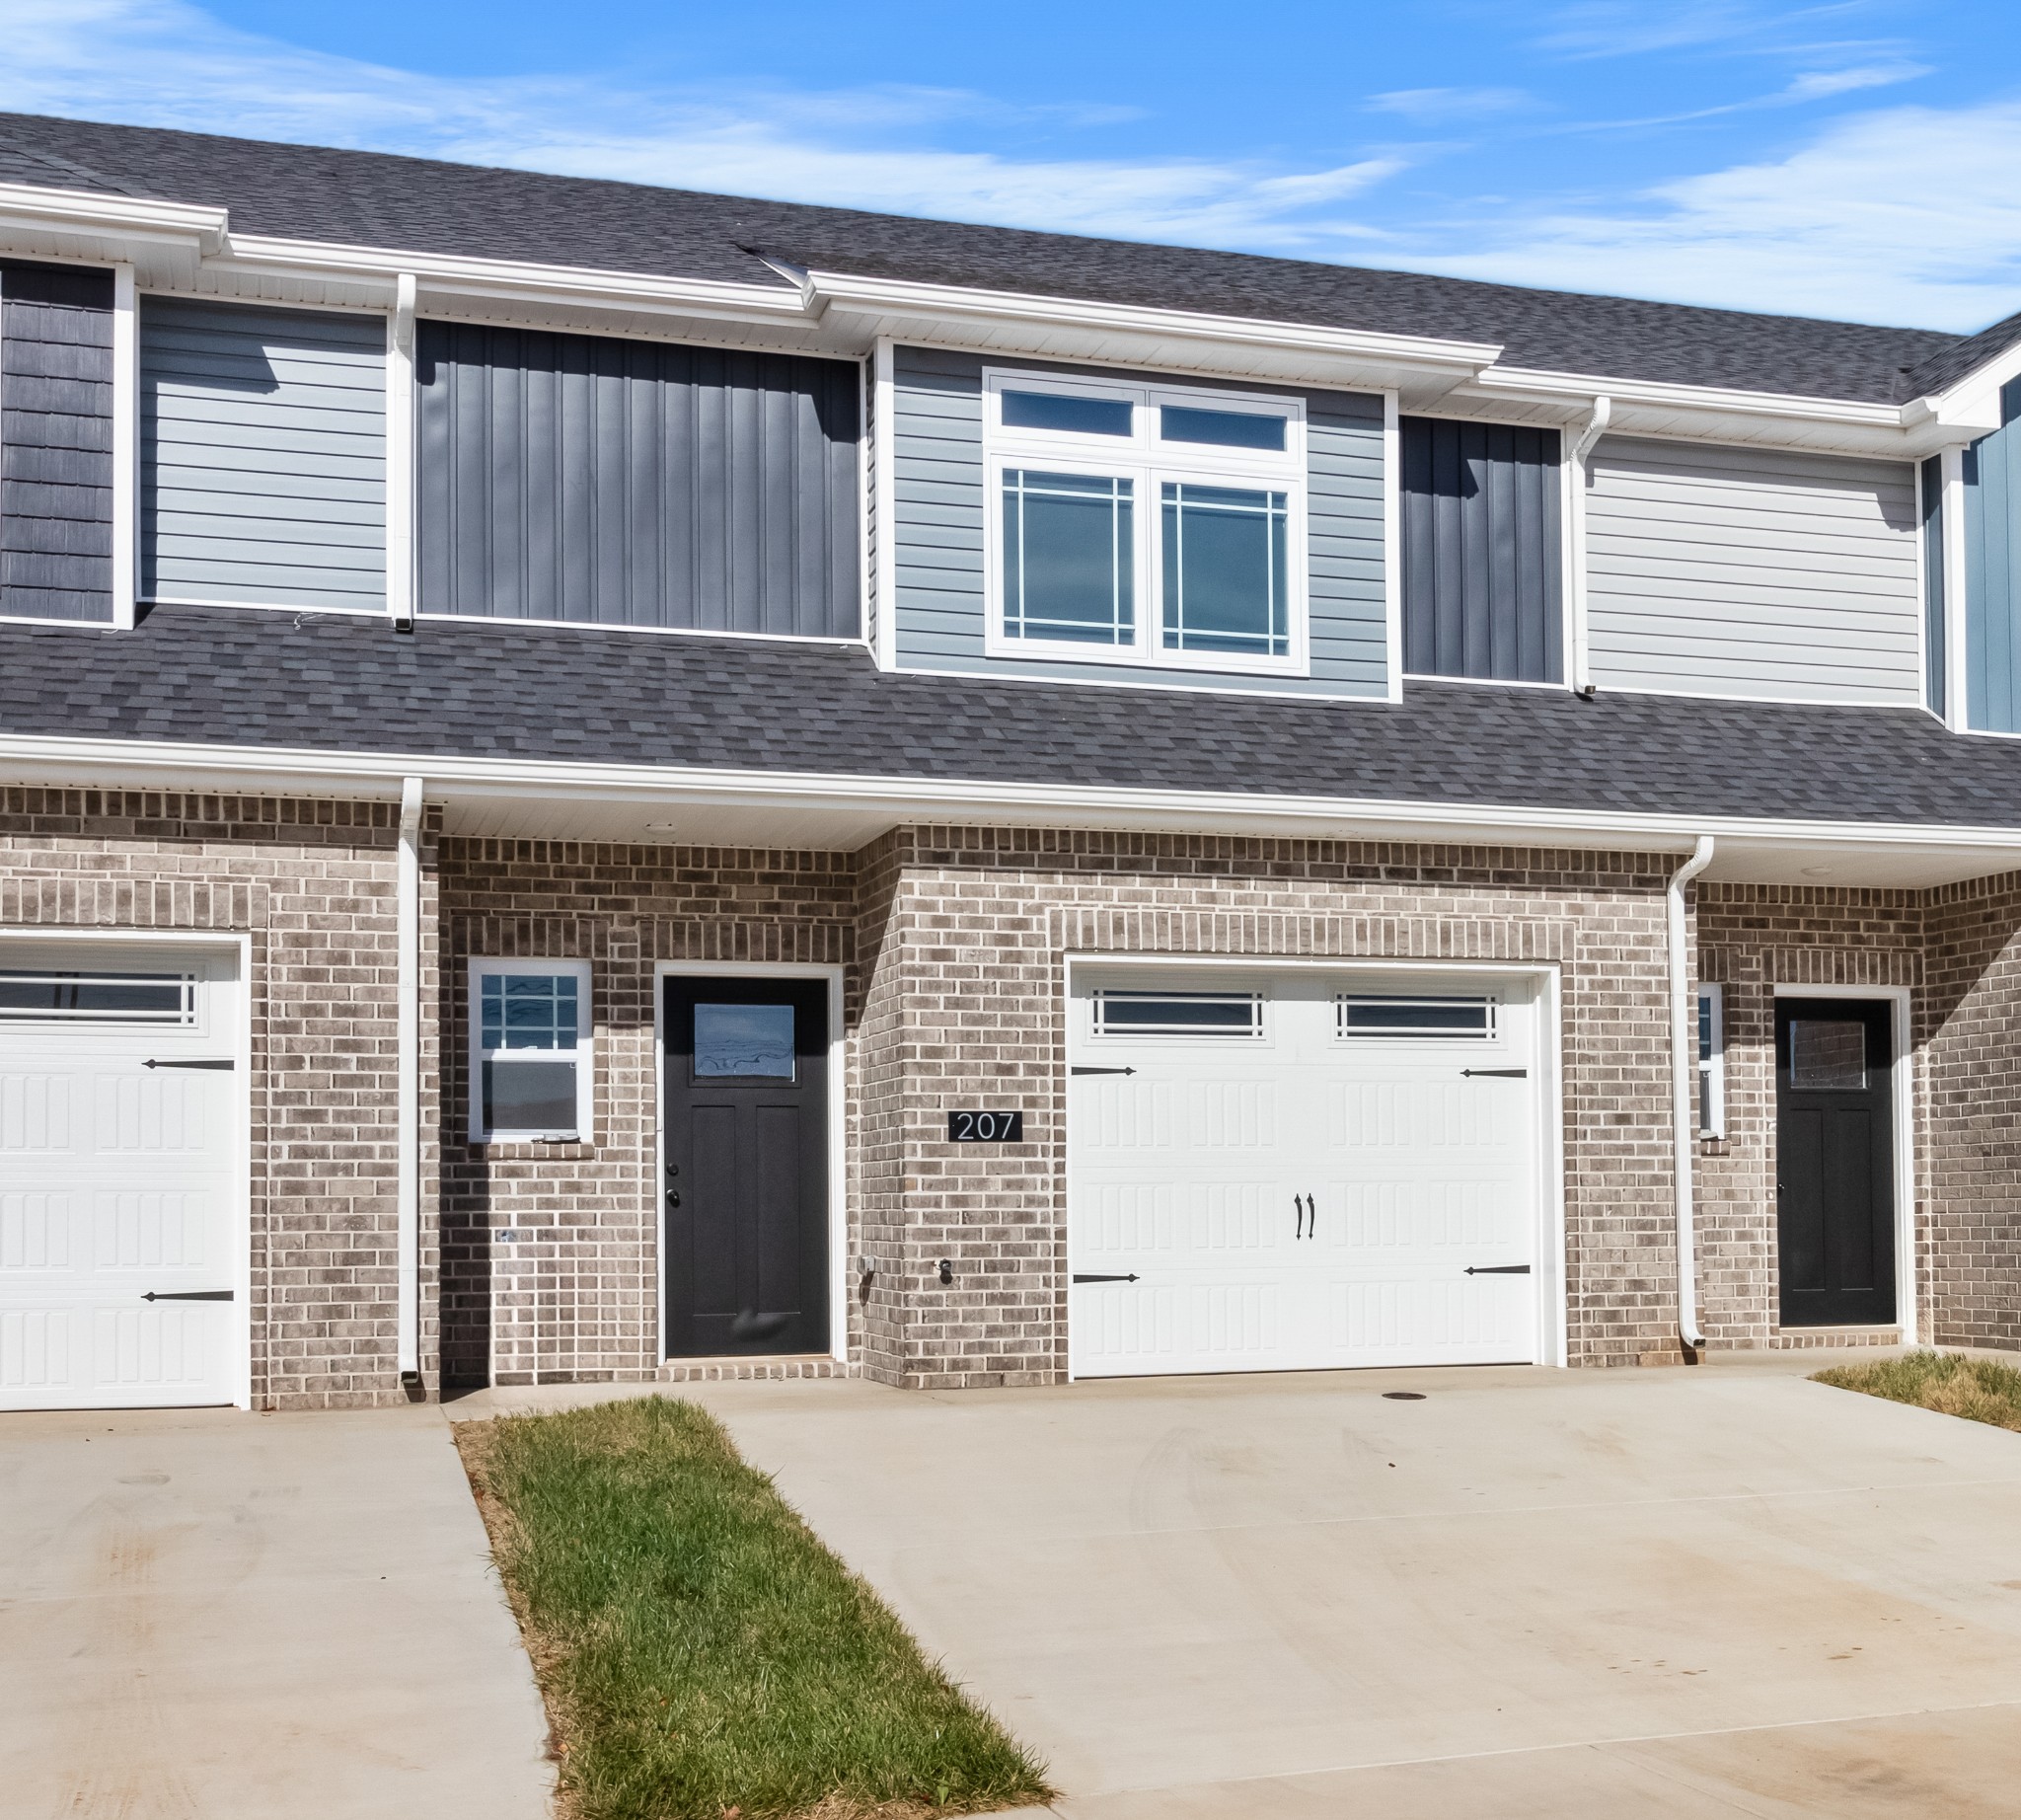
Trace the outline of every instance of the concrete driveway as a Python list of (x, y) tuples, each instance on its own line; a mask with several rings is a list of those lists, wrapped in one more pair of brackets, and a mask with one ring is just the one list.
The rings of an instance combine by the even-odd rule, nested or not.
[(258, 1416), (223, 1410), (0, 1416), (0, 1811), (10, 1820), (377, 1820), (412, 1814), (435, 1820), (545, 1820), (550, 1808), (545, 1717), (516, 1630), (489, 1569), (487, 1542), (439, 1409)]
[(886, 1593), (932, 1650), (1048, 1759), (1075, 1820), (1368, 1815), (1373, 1820), (1595, 1816), (2014, 1816), (2021, 1798), (2021, 1437), (1806, 1383), (1816, 1355), (1766, 1365), (1593, 1374), (1498, 1371), (1169, 1381), (940, 1396), (822, 1383), (695, 1387), (825, 1538)]

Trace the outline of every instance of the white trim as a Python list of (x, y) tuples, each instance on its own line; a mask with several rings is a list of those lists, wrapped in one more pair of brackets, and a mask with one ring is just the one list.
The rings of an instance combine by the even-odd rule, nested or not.
[(1395, 389), (1385, 391), (1382, 440), (1386, 698), (1393, 703), (1401, 701), (1404, 687), (1403, 617), (1403, 589), (1401, 538), (1400, 406)]
[(233, 1407), (252, 1409), (253, 1280), (252, 1275), (253, 1193), (252, 1189), (254, 979), (251, 934), (223, 935), (175, 929), (138, 929), (114, 927), (58, 928), (13, 925), (0, 929), (0, 946), (75, 943), (112, 948), (145, 946), (229, 951), (235, 958), (237, 992), (235, 1025), (232, 1033), (235, 1089), (233, 1100), (237, 1129), (234, 1134), (232, 1260), (235, 1355), (231, 1383)]
[[(1695, 700), (1711, 700), (1771, 706), (1824, 706), (1885, 712), (1920, 708), (1927, 712), (1926, 702), (1906, 693), (1894, 700), (1821, 695), (1757, 695), (1705, 689), (1655, 688), (1645, 684), (1605, 683), (1596, 686), (1609, 696), (1626, 695)], [(1426, 681), (1469, 681), (1480, 679), (1428, 677)]]
[(399, 274), (395, 307), (386, 320), (387, 339), (384, 395), (385, 610), (398, 629), (412, 630), (416, 602), (413, 526), (415, 503), (414, 413), (415, 409), (415, 281), (412, 273)]
[(826, 963), (701, 961), (658, 961), (653, 971), (654, 1154), (652, 1230), (658, 1303), (657, 1363), (669, 1362), (666, 1327), (665, 1209), (660, 1198), (666, 1178), (664, 1115), (667, 1083), (665, 1058), (664, 982), (671, 977), (704, 977), (824, 979), (828, 981), (829, 1037), (827, 1105), (826, 1110), (829, 1183), (828, 1230), (830, 1355), (839, 1364), (848, 1362), (849, 1311), (846, 1116), (847, 1112), (847, 1033), (845, 1027), (845, 967)]
[(1967, 492), (1964, 480), (1964, 448), (1954, 445), (1941, 451), (1943, 567), (1947, 679), (1945, 720), (1955, 731), (1970, 731), (1967, 645), (1968, 599), (1966, 550), (1966, 515)]
[[(468, 1062), (466, 1140), (472, 1145), (566, 1143), (594, 1146), (596, 1142), (596, 1043), (591, 961), (580, 958), (515, 957), (472, 955), (468, 958), (464, 1031), (457, 1034)], [(487, 976), (569, 976), (578, 981), (576, 1040), (574, 1050), (524, 1050), (525, 1060), (567, 1057), (576, 1070), (576, 1127), (573, 1132), (561, 1133), (513, 1128), (497, 1131), (485, 1128), (482, 1076), (483, 1065), (481, 982)]]
[(857, 506), (859, 548), (858, 582), (860, 590), (858, 621), (859, 641), (874, 652), (872, 606), (874, 583), (870, 539), (872, 519), (872, 487), (874, 456), (872, 441), (872, 360), (867, 354), (855, 362), (858, 369)]
[[(1142, 825), (1199, 818), (1223, 827), (1237, 819), (1254, 826), (1324, 821), (1416, 832), (1485, 828), (1649, 842), (1656, 852), (1685, 847), (1708, 829), (1727, 839), (1758, 838), (1795, 846), (1813, 843), (2014, 850), (2021, 865), (2021, 827), (1568, 810), (1440, 801), (966, 781), (718, 768), (576, 763), (430, 755), (426, 761), (432, 800), (474, 793), (636, 800), (647, 805), (703, 800), (723, 806), (849, 806), (871, 812), (940, 821), (962, 814), (1098, 814), (1106, 825)], [(0, 767), (130, 774), (155, 769), (212, 790), (223, 777), (249, 789), (265, 784), (330, 789), (374, 799), (397, 799), (400, 781), (414, 770), (413, 755), (0, 733)]]
[(134, 627), (140, 580), (140, 415), (139, 331), (134, 268), (129, 263), (113, 266), (112, 427), (112, 600), (113, 628), (126, 631)]
[[(1563, 1368), (1569, 1361), (1569, 1293), (1565, 1204), (1562, 978), (1560, 962), (1516, 963), (1403, 956), (1350, 956), (1146, 953), (1074, 949), (1063, 954), (1062, 1007), (1072, 1024), (1075, 968), (1123, 971), (1161, 968), (1207, 971), (1450, 974), (1537, 981), (1534, 1035), (1537, 1187), (1537, 1364)], [(1059, 1146), (1063, 1198), (1061, 1274), (1071, 1276), (1072, 1216), (1068, 1122), (1072, 1112), (1064, 1097), (1072, 1038), (1070, 1029), (1061, 1056), (1062, 1126)], [(1062, 1327), (1061, 1339), (1068, 1380), (1073, 1382), (1071, 1335)]]
[(298, 615), (335, 616), (339, 615), (362, 619), (381, 620), (386, 617), (385, 609), (376, 605), (364, 607), (337, 604), (241, 600), (215, 597), (197, 597), (171, 595), (146, 595), (139, 604), (150, 606), (187, 606), (240, 609), (258, 612), (293, 613)]
[(1564, 671), (1575, 693), (1589, 693), (1594, 686), (1591, 670), (1586, 494), (1591, 458), (1608, 428), (1611, 416), (1611, 398), (1605, 395), (1594, 398), (1588, 421), (1575, 437), (1569, 427), (1560, 433), (1566, 458), (1564, 472), (1565, 503), (1563, 518), (1564, 556), (1564, 593), (1567, 623), (1568, 660)]
[[(1702, 1141), (1720, 1141), (1726, 1138), (1726, 1036), (1724, 984), (1701, 980), (1696, 985), (1697, 1010), (1702, 1021), (1706, 1002), (1710, 1002), (1710, 1052), (1696, 1058), (1700, 1093), (1697, 1137)], [(1709, 1104), (1711, 1119), (1705, 1116)]]
[(1457, 684), (1480, 688), (1521, 689), (1545, 692), (1562, 693), (1567, 686), (1561, 681), (1543, 681), (1533, 679), (1468, 676), (1434, 673), (1405, 672), (1403, 681), (1433, 684)]
[[(1891, 1093), (1895, 1163), (1897, 1322), (1904, 1345), (1918, 1345), (1920, 1286), (1917, 1279), (1915, 1234), (1915, 1113), (1919, 1095), (1912, 1028), (1912, 988), (1903, 986), (1778, 984), (1771, 987), (1771, 1032), (1773, 1001), (1781, 999), (1881, 1000), (1891, 1004), (1892, 1052)], [(1780, 1088), (1770, 1090), (1770, 1118), (1775, 1116), (1774, 1095)]]
[(398, 1372), (403, 1383), (419, 1382), (420, 1082), (421, 873), (419, 840), (424, 801), (424, 783), (418, 776), (404, 780), (397, 852), (397, 1072)]
[[(1929, 712), (1931, 674), (1929, 583), (1927, 558), (1926, 506), (1923, 462), (1911, 464), (1912, 494), (1914, 505), (1914, 562), (1916, 596), (1920, 609), (1917, 619), (1916, 656), (1918, 697), (1925, 710)], [(1938, 502), (1941, 506), (1941, 484), (1938, 490)], [(1938, 602), (1940, 615), (1944, 603)]]
[(897, 667), (898, 589), (897, 584), (896, 493), (897, 395), (894, 343), (891, 337), (879, 336), (873, 349), (875, 397), (872, 437), (878, 529), (875, 565), (876, 637), (872, 651), (878, 667), (889, 672)]
[[(561, 629), (581, 633), (746, 640), (773, 644), (785, 643), (864, 648), (861, 636), (762, 633), (723, 628), (654, 626), (560, 619), (545, 619), (417, 611), (414, 624), (459, 624), (487, 626), (493, 629), (515, 626)], [(295, 607), (298, 612), (358, 611), (350, 608)], [(184, 604), (252, 605), (244, 602), (187, 602)]]

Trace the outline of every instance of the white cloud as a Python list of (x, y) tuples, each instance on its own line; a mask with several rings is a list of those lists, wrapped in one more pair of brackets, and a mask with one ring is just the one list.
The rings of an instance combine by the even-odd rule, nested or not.
[(1466, 118), (1505, 114), (1531, 105), (1531, 98), (1520, 90), (1505, 88), (1421, 88), (1384, 92), (1369, 97), (1366, 105), (1373, 110), (1424, 120)]
[(1747, 164), (1655, 187), (1629, 206), (1509, 213), (1488, 223), (1478, 252), (1421, 262), (1431, 270), (1562, 287), (1600, 289), (1729, 306), (1971, 331), (2021, 305), (2021, 103), (1952, 111), (1904, 107), (1843, 117), (1826, 128), (1808, 147), (1779, 160)]
[(636, 92), (622, 79), (444, 79), (292, 47), (223, 26), (185, 0), (0, 0), (0, 108), (451, 157), (472, 162), (1076, 232), (1308, 251), (1373, 231), (1357, 223), (1313, 219), (1307, 212), (1368, 190), (1404, 167), (1393, 155), (1309, 173), (1233, 160), (1018, 158), (935, 144), (978, 123), (1085, 124), (1118, 118), (1119, 109), (1060, 107), (1017, 109), (968, 92), (887, 86), (817, 93), (747, 87)]

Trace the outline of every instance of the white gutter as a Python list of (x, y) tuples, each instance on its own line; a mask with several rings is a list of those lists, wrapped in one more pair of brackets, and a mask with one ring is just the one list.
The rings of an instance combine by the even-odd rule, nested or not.
[(419, 1385), (419, 1234), (420, 1218), (419, 1116), (420, 874), (419, 838), (423, 809), (423, 779), (408, 776), (403, 782), (397, 857), (397, 1181), (398, 1371), (403, 1387)]
[(1711, 864), (1715, 847), (1714, 837), (1701, 834), (1692, 855), (1672, 877), (1667, 892), (1668, 951), (1672, 1013), (1672, 1043), (1679, 1330), (1684, 1346), (1694, 1353), (1705, 1347), (1697, 1311), (1693, 1183), (1693, 1151), (1695, 1128), (1692, 1113), (1696, 1070), (1695, 1022), (1691, 1000), (1691, 967), (1686, 946), (1687, 933), (1684, 886)]

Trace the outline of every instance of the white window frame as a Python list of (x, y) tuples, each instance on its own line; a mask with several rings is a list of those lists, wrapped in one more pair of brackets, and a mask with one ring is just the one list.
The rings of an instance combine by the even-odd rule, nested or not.
[[(1499, 1001), (1493, 993), (1441, 994), (1434, 992), (1401, 993), (1374, 991), (1346, 991), (1334, 995), (1334, 1040), (1341, 1043), (1385, 1045), (1406, 1042), (1496, 1044), (1499, 1040)], [(1482, 1025), (1478, 1028), (1430, 1027), (1429, 1025), (1350, 1028), (1349, 1012), (1354, 1005), (1385, 1002), (1404, 1005), (1477, 1004), (1482, 1010)]]
[[(985, 481), (986, 655), (1178, 671), (1302, 676), (1310, 672), (1310, 613), (1305, 401), (1277, 395), (1100, 380), (1005, 368), (985, 368), (983, 375)], [(1134, 503), (1134, 642), (1126, 645), (1011, 637), (1007, 634), (1003, 499), (1005, 473), (1017, 468), (1132, 481)], [(1289, 651), (1281, 656), (1163, 648), (1162, 486), (1166, 481), (1280, 493), (1286, 497), (1286, 594)], [(1135, 407), (1129, 437), (1006, 426), (1002, 416), (1006, 390), (1126, 402)], [(1162, 442), (1157, 433), (1159, 408), (1166, 406), (1280, 417), (1287, 425), (1283, 452)]]
[[(594, 1049), (590, 995), (590, 963), (582, 959), (507, 959), (472, 957), (469, 962), (466, 1013), (468, 1067), (468, 1137), (473, 1144), (546, 1142), (590, 1142), (593, 1135), (594, 1088)], [(577, 1024), (574, 1050), (517, 1050), (519, 1057), (570, 1058), (576, 1066), (576, 1122), (574, 1131), (566, 1134), (548, 1129), (514, 1128), (488, 1129), (484, 1120), (483, 1067), (486, 1061), (498, 1059), (483, 1047), (483, 980), (499, 976), (568, 976), (577, 980)]]
[[(1089, 1038), (1097, 1043), (1189, 1042), (1205, 1041), (1215, 1045), (1267, 1043), (1267, 996), (1259, 991), (1227, 990), (1215, 987), (1188, 986), (1163, 989), (1145, 987), (1101, 987), (1088, 994)], [(1176, 1004), (1189, 1000), (1229, 1003), (1246, 1001), (1250, 1009), (1249, 1027), (1175, 1024), (1111, 1025), (1105, 1018), (1105, 1006), (1111, 998), (1129, 1000), (1154, 999)]]
[[(1696, 1058), (1698, 1134), (1701, 1139), (1720, 1140), (1726, 1136), (1725, 1039), (1723, 987), (1717, 983), (1701, 982), (1696, 989), (1696, 1013), (1693, 1024), (1694, 1044), (1703, 1044)], [(1703, 1043), (1700, 1034), (1709, 1006), (1709, 1043)]]

